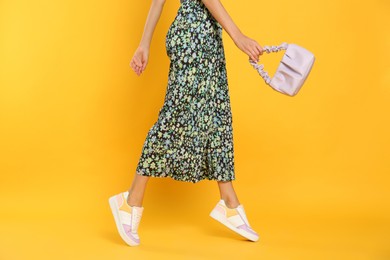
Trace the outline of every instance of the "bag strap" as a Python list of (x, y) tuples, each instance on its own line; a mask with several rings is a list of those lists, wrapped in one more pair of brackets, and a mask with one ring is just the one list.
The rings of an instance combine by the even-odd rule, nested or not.
[(284, 42), (278, 46), (264, 46), (263, 49), (268, 53), (273, 52), (277, 52), (281, 50), (286, 50), (288, 46), (288, 43)]
[[(269, 84), (271, 80), (270, 76), (268, 74), (264, 69), (264, 64), (259, 64), (249, 59), (250, 64), (257, 70), (260, 75), (264, 80), (267, 84)], [(276, 52), (283, 50), (286, 50), (288, 46), (288, 43), (284, 42), (278, 46), (272, 45), (274, 46), (263, 46), (263, 50), (267, 53)]]

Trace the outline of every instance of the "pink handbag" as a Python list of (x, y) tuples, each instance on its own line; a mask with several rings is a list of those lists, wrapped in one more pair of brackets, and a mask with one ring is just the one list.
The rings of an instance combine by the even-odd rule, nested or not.
[(268, 74), (264, 69), (264, 64), (258, 64), (255, 62), (249, 59), (250, 64), (255, 68), (268, 85), (278, 92), (285, 94), (289, 96), (293, 96), (297, 94), (303, 85), (311, 70), (315, 60), (314, 54), (299, 45), (293, 44), (283, 43), (278, 46), (264, 46), (263, 48), (266, 53), (275, 52), (282, 50), (286, 50), (278, 67), (277, 70), (271, 79)]

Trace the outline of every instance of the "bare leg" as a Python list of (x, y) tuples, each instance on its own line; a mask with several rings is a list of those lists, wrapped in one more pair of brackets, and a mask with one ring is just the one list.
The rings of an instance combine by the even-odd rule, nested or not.
[(141, 207), (142, 205), (144, 195), (147, 183), (150, 177), (148, 176), (143, 176), (136, 173), (131, 186), (129, 190), (129, 195), (127, 199), (127, 203), (131, 206), (136, 206)]
[(234, 189), (231, 181), (224, 182), (222, 181), (218, 181), (218, 185), (220, 193), (220, 197), (225, 201), (227, 207), (232, 208), (233, 208), (237, 207), (240, 203), (238, 199)]
[[(240, 203), (235, 192), (231, 181), (224, 182), (218, 181), (218, 185), (220, 192), (221, 199), (224, 200), (225, 204), (219, 202), (215, 207), (210, 214), (210, 216), (221, 223), (242, 236), (252, 241), (256, 241), (259, 239), (259, 235), (252, 229), (248, 221), (244, 208)], [(226, 207), (231, 209), (233, 210), (226, 210)], [(238, 215), (241, 218), (237, 218)], [(222, 211), (220, 210), (222, 206)], [(230, 213), (233, 212), (233, 214)]]

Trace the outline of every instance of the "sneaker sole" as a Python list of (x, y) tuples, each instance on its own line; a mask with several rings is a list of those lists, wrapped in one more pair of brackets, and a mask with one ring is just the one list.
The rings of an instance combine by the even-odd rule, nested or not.
[(119, 214), (119, 210), (116, 199), (116, 195), (115, 195), (109, 198), (109, 202), (112, 213), (114, 217), (115, 223), (118, 231), (121, 237), (128, 245), (133, 246), (137, 246), (140, 244), (136, 242), (127, 237), (127, 236), (123, 227), (120, 221)]
[(259, 237), (246, 232), (243, 230), (237, 228), (230, 223), (226, 218), (226, 217), (219, 212), (214, 209), (213, 209), (210, 214), (211, 217), (224, 225), (233, 231), (248, 239), (252, 241), (256, 241), (260, 238)]

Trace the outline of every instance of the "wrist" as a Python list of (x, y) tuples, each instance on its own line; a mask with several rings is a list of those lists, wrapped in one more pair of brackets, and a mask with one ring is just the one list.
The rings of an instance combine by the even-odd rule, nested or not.
[(149, 50), (150, 48), (150, 43), (148, 43), (141, 41), (138, 47), (139, 48), (143, 49), (144, 50)]
[(238, 30), (234, 32), (229, 33), (231, 34), (230, 35), (232, 39), (234, 42), (234, 43), (238, 44), (236, 43), (244, 36), (242, 32)]

